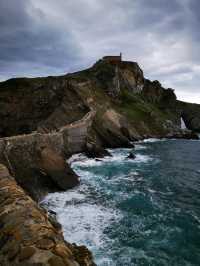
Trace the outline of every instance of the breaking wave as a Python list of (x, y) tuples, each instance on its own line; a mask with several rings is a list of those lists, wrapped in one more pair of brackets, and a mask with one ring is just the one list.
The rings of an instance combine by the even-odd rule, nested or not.
[[(65, 192), (48, 194), (43, 203), (46, 207), (56, 212), (58, 220), (63, 225), (64, 236), (67, 241), (83, 245), (87, 245), (94, 255), (96, 264), (100, 266), (167, 265), (200, 265), (199, 245), (200, 229), (200, 215), (199, 184), (200, 176), (199, 167), (200, 147), (194, 141), (176, 141), (151, 139), (135, 144), (135, 149), (108, 149), (112, 156), (96, 160), (87, 158), (83, 153), (72, 156), (68, 161), (81, 179), (80, 186)], [(132, 151), (137, 156), (134, 160), (126, 158)]]

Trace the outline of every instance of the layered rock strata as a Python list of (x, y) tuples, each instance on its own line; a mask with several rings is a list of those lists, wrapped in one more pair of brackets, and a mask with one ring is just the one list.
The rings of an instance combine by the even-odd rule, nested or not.
[(0, 265), (5, 266), (25, 265), (28, 266), (38, 265), (45, 266), (95, 266), (91, 254), (84, 245), (80, 247), (70, 244), (65, 241), (59, 227), (56, 228), (51, 222), (46, 211), (38, 207), (38, 206), (24, 191), (11, 176), (4, 165), (0, 164), (0, 229)]

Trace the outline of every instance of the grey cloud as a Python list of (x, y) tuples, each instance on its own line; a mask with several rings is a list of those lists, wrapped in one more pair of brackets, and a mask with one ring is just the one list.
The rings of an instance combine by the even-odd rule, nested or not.
[(141, 65), (147, 77), (151, 79), (159, 79), (168, 87), (177, 88), (180, 96), (182, 91), (185, 96), (187, 87), (191, 97), (196, 94), (198, 89), (200, 50), (199, 45), (200, 35), (199, 31), (200, 21), (200, 4), (198, 0), (174, 0), (170, 1), (162, 0), (74, 0), (20, 0), (16, 1), (8, 0), (0, 0), (0, 78), (4, 79), (11, 75), (36, 75), (57, 74), (86, 67), (105, 54), (123, 52), (124, 58), (129, 60), (136, 61)]
[(29, 0), (19, 0), (14, 2), (12, 1), (1, 0), (0, 5), (0, 29), (1, 33), (0, 38), (0, 74), (4, 73), (14, 66), (13, 65), (26, 68), (26, 62), (30, 69), (27, 70), (31, 73), (31, 64), (38, 64), (38, 68), (42, 67), (43, 71), (45, 65), (48, 70), (51, 66), (54, 71), (56, 67), (61, 69), (64, 68), (69, 69), (72, 63), (79, 59), (79, 54), (81, 50), (79, 46), (75, 41), (71, 32), (66, 28), (64, 32), (53, 24), (48, 21), (47, 15), (40, 10), (34, 7)]

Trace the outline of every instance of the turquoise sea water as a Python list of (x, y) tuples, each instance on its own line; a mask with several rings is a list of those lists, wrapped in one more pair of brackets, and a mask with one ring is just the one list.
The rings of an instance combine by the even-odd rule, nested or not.
[(132, 149), (120, 149), (110, 150), (114, 157), (104, 158), (101, 162), (93, 159), (88, 159), (83, 155), (75, 155), (70, 160), (74, 169), (81, 178), (81, 185), (75, 189), (62, 193), (49, 194), (44, 202), (46, 206), (57, 213), (57, 217), (63, 228), (65, 237), (68, 241), (87, 245), (93, 253), (98, 266), (167, 265), (175, 265), (179, 266), (190, 265), (200, 265), (200, 141), (168, 140), (154, 140), (150, 139), (137, 144), (135, 150), (136, 160), (125, 159)]

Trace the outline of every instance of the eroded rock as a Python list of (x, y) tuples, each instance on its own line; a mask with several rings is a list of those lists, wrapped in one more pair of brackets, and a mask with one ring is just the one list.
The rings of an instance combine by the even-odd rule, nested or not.
[(54, 150), (49, 148), (48, 146), (40, 151), (39, 160), (42, 171), (44, 171), (47, 175), (51, 177), (51, 178), (59, 187), (60, 188), (64, 190), (71, 188), (79, 184), (79, 179), (75, 172), (70, 168), (63, 156), (61, 156), (54, 151)]
[(92, 143), (87, 143), (86, 145), (86, 149), (85, 153), (88, 158), (102, 158), (106, 156), (112, 156), (107, 150), (102, 147), (97, 145), (98, 144)]
[(86, 247), (78, 247), (66, 242), (63, 237), (62, 232), (53, 226), (48, 217), (48, 214), (35, 203), (24, 191), (21, 187), (19, 187), (13, 177), (11, 177), (7, 169), (4, 165), (0, 164), (0, 223), (1, 227), (0, 234), (0, 265), (14, 266), (21, 265), (41, 265), (45, 266), (48, 265), (93, 266), (95, 265), (90, 252)]

